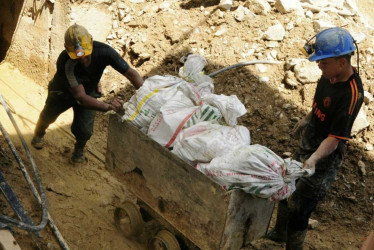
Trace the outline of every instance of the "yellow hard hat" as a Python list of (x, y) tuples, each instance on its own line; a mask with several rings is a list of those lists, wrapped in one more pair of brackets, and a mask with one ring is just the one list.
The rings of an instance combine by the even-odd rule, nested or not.
[(86, 56), (90, 55), (92, 53), (93, 43), (92, 37), (90, 33), (82, 26), (75, 24), (74, 24), (67, 29), (65, 33), (64, 40), (65, 38), (65, 48), (68, 53), (69, 57), (72, 59), (77, 59)]

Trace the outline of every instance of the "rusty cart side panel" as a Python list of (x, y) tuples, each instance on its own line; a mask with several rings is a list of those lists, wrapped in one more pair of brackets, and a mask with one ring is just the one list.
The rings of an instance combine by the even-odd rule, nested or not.
[(171, 153), (156, 142), (145, 135), (127, 121), (123, 123), (118, 120), (118, 116), (111, 116), (109, 126), (107, 157), (107, 167), (116, 174), (116, 175), (126, 187), (154, 210), (185, 236), (202, 249), (219, 249), (219, 244), (223, 233), (229, 201), (229, 197), (219, 185), (211, 181), (204, 175)]
[(118, 115), (110, 117), (108, 133), (108, 143), (106, 159), (106, 166), (123, 184), (126, 188), (138, 197), (188, 239), (201, 249), (238, 249), (246, 243), (263, 235), (267, 230), (274, 204), (266, 200), (254, 198), (240, 190), (227, 192), (220, 186), (176, 156), (140, 131), (134, 126), (127, 122), (121, 122)]

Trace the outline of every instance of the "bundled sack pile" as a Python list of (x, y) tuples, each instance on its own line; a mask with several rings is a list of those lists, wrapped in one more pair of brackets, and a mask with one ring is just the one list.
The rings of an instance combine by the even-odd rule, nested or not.
[(124, 105), (125, 113), (122, 119), (130, 122), (161, 145), (172, 150), (172, 152), (224, 187), (226, 190), (241, 189), (256, 196), (273, 200), (279, 200), (287, 198), (295, 189), (295, 180), (303, 176), (308, 176), (313, 173), (301, 169), (302, 163), (290, 160), (284, 160), (265, 147), (258, 145), (250, 145), (250, 133), (246, 127), (237, 125), (237, 118), (246, 113), (246, 108), (235, 95), (228, 96), (213, 94), (214, 87), (212, 78), (201, 72), (207, 63), (204, 57), (196, 55), (189, 55), (184, 65), (179, 71), (179, 77), (167, 75), (163, 76), (157, 75), (146, 79), (142, 87), (137, 90), (135, 95)]

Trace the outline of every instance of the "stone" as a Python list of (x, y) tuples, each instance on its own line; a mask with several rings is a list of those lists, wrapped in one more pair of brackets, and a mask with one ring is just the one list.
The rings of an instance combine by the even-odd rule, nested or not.
[(288, 24), (287, 22), (286, 29), (288, 31), (289, 31), (293, 29), (294, 28), (294, 24), (291, 20)]
[(256, 64), (255, 68), (256, 68), (258, 72), (263, 73), (267, 72), (267, 66), (263, 64)]
[(357, 44), (358, 42), (358, 44), (365, 40), (366, 39), (366, 35), (364, 33), (360, 32), (354, 33), (356, 32), (350, 32), (352, 36), (356, 41)]
[(267, 1), (263, 0), (247, 0), (245, 4), (245, 7), (249, 8), (250, 10), (256, 14), (262, 15), (266, 15), (271, 11), (271, 7), (269, 3)]
[(265, 76), (261, 77), (259, 79), (260, 84), (261, 83), (269, 83), (270, 79), (269, 77)]
[(328, 5), (329, 3), (329, 1), (327, 0), (300, 0), (300, 2), (305, 3), (306, 3), (317, 6), (322, 7), (324, 7)]
[(167, 12), (165, 11), (171, 10), (170, 5), (171, 7), (171, 3), (166, 1), (165, 1), (161, 3), (159, 7), (162, 11)]
[(355, 13), (359, 13), (359, 10), (357, 6), (355, 1), (353, 0), (345, 0), (344, 5), (346, 7), (351, 11)]
[(370, 93), (366, 91), (364, 91), (364, 103), (367, 105), (373, 101), (374, 99), (371, 93)]
[(278, 47), (278, 42), (276, 41), (267, 41), (265, 44), (266, 47), (269, 48), (274, 48)]
[(281, 155), (288, 158), (292, 156), (292, 153), (290, 152), (285, 152)]
[(237, 21), (241, 22), (242, 21), (247, 20), (251, 17), (254, 18), (255, 16), (256, 15), (247, 8), (241, 5), (240, 4), (234, 13), (234, 17)]
[(215, 35), (217, 37), (222, 35), (226, 33), (228, 31), (224, 28), (221, 29), (214, 33), (214, 37)]
[(356, 118), (351, 131), (352, 135), (354, 135), (358, 133), (368, 127), (369, 127), (370, 123), (369, 123), (365, 112), (363, 109), (363, 107), (362, 106)]
[(302, 6), (304, 10), (309, 10), (313, 12), (313, 13), (317, 13), (321, 12), (322, 8), (314, 5), (312, 5), (308, 3), (301, 3), (301, 7)]
[(293, 70), (296, 65), (301, 63), (301, 62), (305, 60), (306, 59), (296, 58), (287, 58), (285, 64), (286, 70)]
[(282, 41), (285, 35), (285, 30), (281, 24), (277, 24), (268, 28), (266, 32), (265, 32), (263, 37), (265, 40), (276, 41)]
[(317, 33), (327, 28), (335, 27), (334, 25), (329, 22), (322, 20), (314, 20), (313, 23), (313, 27), (315, 32)]
[(287, 110), (288, 109), (292, 106), (290, 105), (292, 104), (286, 103), (282, 105), (282, 108)]
[(318, 66), (315, 62), (311, 62), (307, 59), (303, 59), (300, 64), (295, 65), (294, 70), (295, 75), (297, 80), (304, 84), (317, 82), (320, 78), (322, 73)]
[(125, 15), (127, 16), (123, 18), (122, 22), (125, 23), (129, 23), (130, 22), (132, 18), (130, 14), (127, 14), (129, 15)]
[(358, 165), (360, 172), (362, 176), (366, 176), (366, 166), (364, 162), (360, 160), (361, 161), (358, 161), (357, 165)]
[(352, 12), (344, 8), (343, 10), (338, 10), (337, 12), (339, 15), (344, 17), (355, 16), (355, 13)]
[(273, 49), (270, 53), (271, 57), (274, 59), (276, 59), (278, 54), (277, 50)]
[(127, 9), (128, 8), (127, 5), (121, 2), (120, 1), (117, 5), (117, 8), (120, 9)]
[(232, 0), (221, 0), (218, 6), (221, 9), (226, 10), (230, 10), (232, 6), (233, 2), (232, 4)]
[(299, 0), (276, 0), (275, 4), (275, 8), (281, 13), (284, 14), (295, 11), (296, 10), (302, 10), (302, 7)]
[(312, 19), (313, 17), (313, 12), (309, 10), (305, 12), (305, 16), (308, 18)]
[(296, 123), (300, 121), (302, 119), (299, 117), (293, 117), (292, 116), (291, 121)]
[(148, 53), (142, 53), (139, 55), (139, 59), (144, 60), (152, 58), (150, 57), (152, 56)]
[(115, 19), (112, 24), (112, 28), (115, 29), (117, 29), (119, 26), (117, 21)]
[(314, 229), (318, 227), (319, 226), (319, 222), (318, 221), (313, 219), (309, 219), (308, 224), (308, 228), (310, 229)]
[(368, 151), (372, 151), (374, 148), (372, 144), (368, 143), (365, 145), (365, 150)]
[(285, 84), (289, 87), (294, 88), (298, 86), (299, 84), (299, 82), (297, 81), (295, 76), (293, 72), (289, 70), (289, 71), (286, 72), (285, 79)]
[(126, 14), (125, 10), (121, 9), (119, 11), (119, 20), (122, 21), (123, 19), (126, 15)]

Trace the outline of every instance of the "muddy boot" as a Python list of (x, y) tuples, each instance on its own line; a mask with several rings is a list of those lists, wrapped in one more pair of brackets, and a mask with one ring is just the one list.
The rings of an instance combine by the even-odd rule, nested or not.
[(286, 242), (287, 238), (287, 230), (288, 216), (288, 212), (287, 203), (281, 202), (279, 202), (278, 205), (276, 223), (275, 227), (266, 234), (265, 237), (266, 238), (276, 242)]
[(74, 163), (83, 163), (87, 162), (87, 158), (84, 155), (84, 149), (86, 142), (87, 141), (77, 141), (75, 144), (75, 146), (71, 160)]
[(303, 231), (296, 231), (292, 229), (289, 228), (287, 232), (287, 237), (286, 250), (302, 250), (303, 248), (305, 237), (306, 237), (307, 229), (306, 229)]
[(35, 135), (31, 141), (31, 145), (35, 148), (39, 150), (43, 148), (44, 146), (44, 142), (43, 137), (37, 136)]

